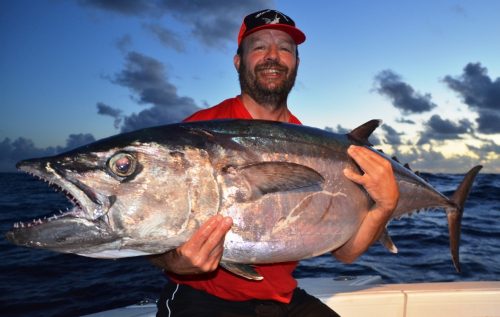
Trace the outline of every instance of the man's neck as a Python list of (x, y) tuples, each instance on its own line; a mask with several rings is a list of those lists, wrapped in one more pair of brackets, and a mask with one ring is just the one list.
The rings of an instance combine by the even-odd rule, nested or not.
[(239, 96), (243, 104), (254, 120), (255, 119), (270, 120), (276, 121), (289, 122), (290, 114), (286, 104), (281, 105), (273, 107), (259, 104), (252, 98), (247, 94), (243, 93)]

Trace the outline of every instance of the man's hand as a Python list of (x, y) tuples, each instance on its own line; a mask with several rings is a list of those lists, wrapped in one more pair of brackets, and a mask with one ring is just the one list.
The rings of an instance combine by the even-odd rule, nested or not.
[(358, 174), (350, 169), (344, 169), (344, 175), (351, 180), (363, 186), (373, 200), (376, 204), (374, 209), (380, 209), (382, 212), (382, 220), (388, 220), (392, 211), (396, 208), (399, 197), (399, 189), (394, 176), (391, 164), (387, 159), (377, 154), (370, 150), (360, 146), (352, 146), (348, 147), (348, 153), (357, 163), (364, 173), (363, 175)]
[(363, 172), (362, 176), (350, 169), (345, 169), (344, 174), (347, 178), (363, 186), (375, 203), (374, 207), (369, 211), (358, 230), (348, 242), (340, 248), (334, 251), (334, 255), (340, 260), (344, 262), (351, 263), (369, 247), (380, 235), (397, 205), (399, 197), (399, 189), (394, 176), (391, 164), (388, 160), (368, 149), (360, 146), (353, 146), (348, 147), (348, 153), (356, 162)]
[(232, 219), (229, 217), (224, 217), (220, 215), (215, 215), (208, 219), (193, 235), (190, 239), (181, 246), (177, 248), (159, 256), (152, 257), (151, 261), (155, 264), (164, 268), (168, 271), (173, 273), (182, 275), (189, 274), (200, 274), (214, 271), (218, 267), (223, 251), (224, 237), (230, 229), (232, 225)]

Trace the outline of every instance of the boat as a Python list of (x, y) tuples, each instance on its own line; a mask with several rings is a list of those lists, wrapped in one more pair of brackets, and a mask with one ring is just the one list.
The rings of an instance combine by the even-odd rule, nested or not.
[[(374, 317), (441, 317), (445, 316), (464, 317), (500, 317), (500, 281), (419, 283), (399, 284), (384, 284), (380, 276), (374, 275), (366, 275), (364, 276), (340, 276), (333, 278), (319, 277), (298, 279), (299, 286), (318, 298), (331, 307), (343, 317), (369, 316)], [(154, 301), (141, 304), (137, 304), (87, 315), (87, 317), (155, 317), (157, 309)]]

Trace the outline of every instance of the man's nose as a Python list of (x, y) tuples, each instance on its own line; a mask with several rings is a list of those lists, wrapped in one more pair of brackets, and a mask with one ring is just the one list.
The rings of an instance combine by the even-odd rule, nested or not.
[(266, 53), (265, 59), (268, 60), (278, 61), (279, 59), (279, 51), (277, 46), (275, 45), (270, 45), (267, 50)]

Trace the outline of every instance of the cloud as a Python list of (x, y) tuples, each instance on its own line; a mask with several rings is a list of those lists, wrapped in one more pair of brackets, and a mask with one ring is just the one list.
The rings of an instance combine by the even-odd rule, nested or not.
[[(428, 122), (428, 126), (435, 132), (439, 134), (452, 135), (456, 135), (465, 133), (470, 132), (472, 124), (466, 119), (460, 120), (458, 124), (454, 123), (451, 121), (446, 119), (442, 119), (439, 115), (433, 115)], [(456, 138), (455, 136), (451, 138)]]
[(415, 123), (416, 125), (415, 121), (409, 119), (403, 118), (396, 118), (396, 122), (401, 123), (414, 125)]
[(62, 147), (56, 147), (56, 152), (59, 153), (71, 150), (81, 146), (84, 145), (91, 143), (95, 141), (95, 139), (93, 135), (88, 133), (82, 133), (78, 134), (70, 134), (66, 141), (66, 146)]
[(123, 118), (122, 111), (122, 110), (114, 108), (101, 102), (98, 102), (97, 105), (98, 110), (98, 114), (110, 116), (110, 117), (114, 118), (114, 124), (115, 130), (119, 128)]
[(469, 120), (465, 119), (460, 120), (456, 123), (453, 122), (447, 119), (443, 119), (438, 115), (433, 115), (424, 126), (425, 126), (425, 130), (421, 132), (419, 141), (416, 143), (420, 145), (428, 143), (432, 140), (439, 140), (437, 141), (460, 139), (460, 134), (471, 133), (472, 131), (472, 124)]
[(235, 42), (243, 17), (252, 12), (265, 8), (274, 7), (273, 2), (266, 0), (240, 1), (209, 0), (207, 1), (188, 1), (166, 0), (161, 2), (160, 6), (164, 11), (191, 28), (191, 33), (203, 43), (210, 47), (217, 47), (224, 44), (227, 40)]
[(70, 150), (95, 141), (95, 138), (90, 134), (71, 134), (66, 141), (66, 145), (62, 146), (42, 148), (37, 148), (32, 140), (20, 137), (13, 141), (6, 137), (0, 144), (0, 171), (15, 171), (15, 164), (19, 161), (25, 159), (39, 157), (50, 156)]
[(398, 108), (403, 114), (414, 114), (427, 112), (436, 107), (436, 105), (431, 100), (431, 95), (427, 93), (423, 95), (415, 91), (411, 86), (406, 83), (404, 83), (399, 75), (390, 70), (384, 70), (375, 76), (375, 89), (378, 93), (387, 97), (390, 99), (394, 107)]
[[(172, 17), (183, 24), (188, 27), (192, 35), (202, 43), (209, 47), (223, 47), (227, 41), (231, 41), (235, 42), (243, 17), (252, 12), (265, 8), (271, 8), (276, 6), (269, 0), (235, 1), (214, 0), (198, 1), (158, 0), (128, 0), (124, 1), (88, 0), (81, 0), (79, 3), (85, 6), (129, 16), (134, 16), (140, 18), (153, 18), (157, 19), (165, 15)], [(179, 48), (184, 46), (180, 41), (180, 36), (162, 27), (158, 24), (154, 27), (149, 29), (165, 44), (178, 50)]]
[[(109, 80), (113, 83), (126, 87), (133, 93), (132, 97), (137, 103), (145, 105), (152, 105), (152, 107), (141, 111), (139, 113), (128, 116), (123, 116), (123, 124), (121, 128), (122, 132), (135, 130), (137, 129), (180, 121), (194, 112), (200, 110), (192, 98), (179, 96), (177, 93), (177, 89), (173, 84), (169, 82), (165, 68), (162, 63), (155, 59), (136, 52), (129, 52), (126, 57), (126, 62), (125, 69), (120, 72)], [(115, 118), (115, 124), (121, 113), (117, 110), (105, 105), (102, 103), (98, 103), (98, 109), (100, 114), (110, 115)]]
[(490, 140), (483, 140), (483, 143), (478, 147), (470, 145), (466, 146), (477, 155), (480, 157), (485, 157), (490, 154), (493, 154), (497, 156), (497, 157), (500, 156), (500, 145), (496, 144), (494, 141)]
[(382, 124), (381, 128), (384, 132), (385, 140), (384, 138), (384, 143), (395, 146), (396, 145), (402, 145), (401, 136), (405, 134), (403, 133), (397, 132), (396, 130), (387, 124)]
[(172, 48), (178, 52), (185, 52), (185, 46), (179, 35), (168, 29), (156, 23), (152, 23), (144, 25), (144, 27), (152, 32), (160, 41), (164, 46)]
[(402, 152), (397, 150), (391, 154), (398, 157), (401, 163), (408, 163), (414, 171), (437, 173), (457, 173), (462, 174), (466, 172), (475, 165), (482, 164), (487, 166), (489, 172), (498, 172), (500, 171), (499, 167), (492, 164), (490, 165), (491, 161), (485, 160), (478, 160), (474, 157), (463, 155), (456, 155), (452, 157), (446, 157), (438, 150), (431, 146), (427, 149), (415, 146), (409, 151)]
[(484, 109), (478, 111), (479, 117), (475, 120), (478, 124), (478, 131), (485, 134), (495, 134), (500, 133), (500, 115), (499, 111), (486, 110)]
[(448, 86), (451, 89), (459, 94), (465, 104), (472, 110), (477, 112), (479, 116), (476, 120), (478, 127), (478, 131), (482, 133), (489, 134), (500, 133), (500, 77), (493, 81), (487, 74), (487, 69), (479, 63), (468, 63), (463, 70), (463, 74), (457, 77), (446, 76), (443, 80)]
[(330, 132), (340, 134), (346, 134), (350, 132), (352, 130), (343, 127), (339, 124), (335, 127), (337, 128), (328, 127), (328, 126), (323, 129), (327, 131)]
[(92, 7), (103, 10), (110, 11), (122, 14), (131, 16), (154, 15), (158, 13), (156, 9), (158, 5), (159, 1), (139, 0), (122, 0), (118, 1), (106, 0), (81, 0), (78, 2), (82, 5)]
[(455, 4), (451, 6), (451, 10), (453, 13), (462, 17), (467, 17), (467, 12), (465, 8), (461, 5), (459, 4)]
[(132, 44), (132, 39), (130, 35), (128, 34), (126, 34), (118, 39), (117, 41), (116, 39), (116, 46), (121, 52), (126, 53), (131, 46)]

